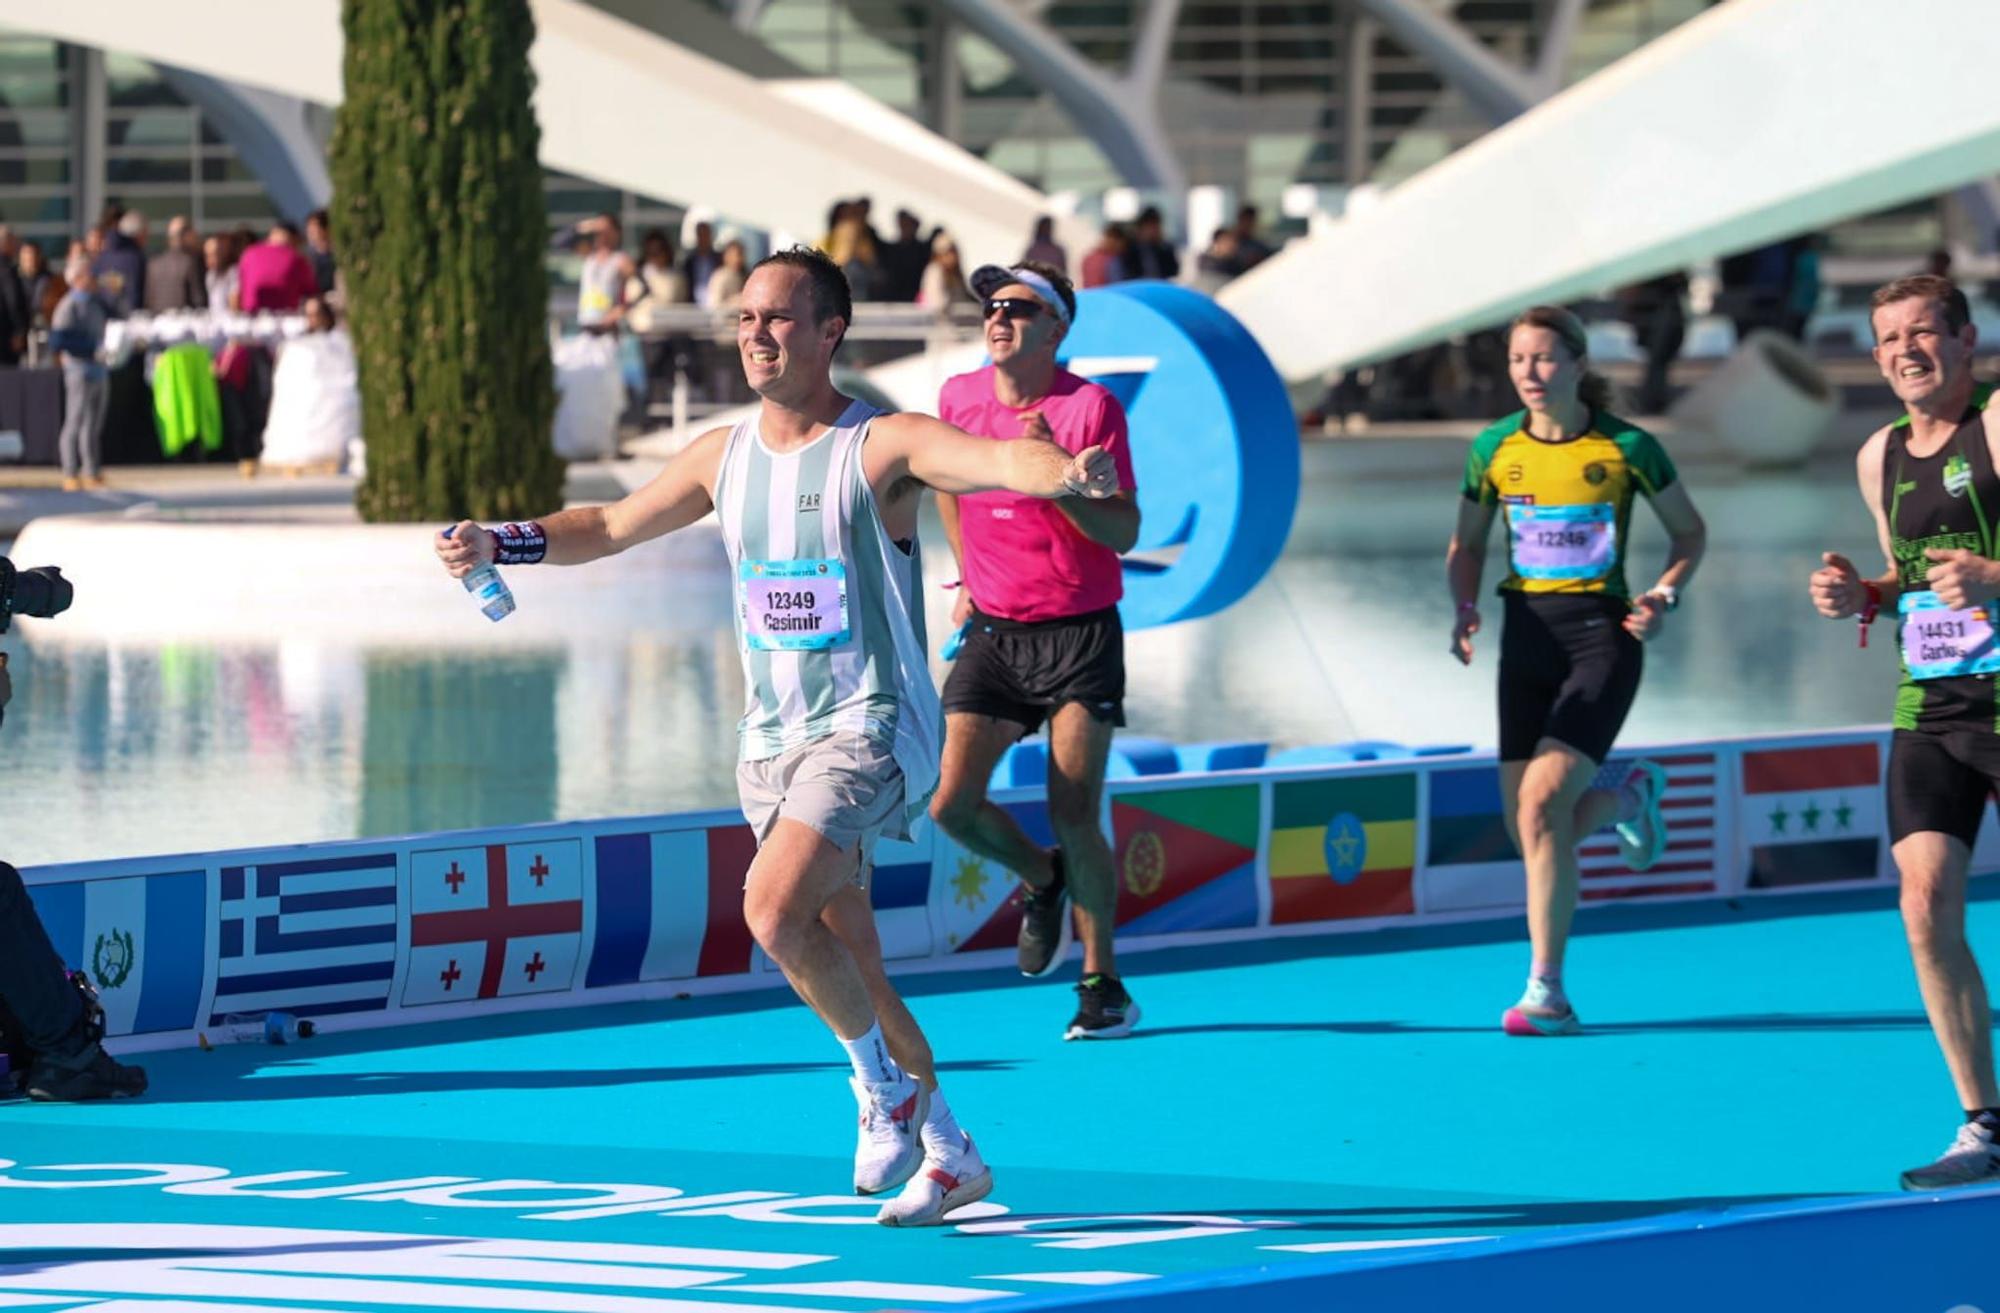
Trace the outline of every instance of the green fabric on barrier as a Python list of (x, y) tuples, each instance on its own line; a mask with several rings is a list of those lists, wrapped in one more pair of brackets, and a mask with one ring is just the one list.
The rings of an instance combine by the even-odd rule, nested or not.
[(184, 343), (166, 350), (156, 363), (153, 381), (153, 394), (156, 424), (163, 452), (168, 458), (178, 457), (187, 446), (198, 439), (207, 452), (219, 451), (223, 440), (220, 394), (209, 352), (197, 343)]

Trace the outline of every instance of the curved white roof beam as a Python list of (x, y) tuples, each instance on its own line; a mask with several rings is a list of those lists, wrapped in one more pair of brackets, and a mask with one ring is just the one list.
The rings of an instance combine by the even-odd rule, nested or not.
[[(1043, 23), (1004, 0), (938, 0), (943, 9), (1009, 57), (1028, 78), (1051, 95), (1130, 186), (1174, 196), (1176, 207), (1185, 187), (1185, 174), (1160, 125), (1156, 103), (1168, 45), (1179, 10), (1178, 0), (1151, 0), (1142, 24), (1133, 74), (1125, 79), (1104, 73)], [(1087, 235), (1076, 249), (1086, 249), (1091, 241)]]
[[(737, 221), (815, 239), (822, 231), (828, 204), (837, 197), (869, 195), (884, 211), (906, 206), (953, 231), (970, 252), (1015, 257), (1025, 244), (1035, 219), (1049, 212), (1043, 195), (901, 116), (893, 133), (875, 116), (860, 125), (843, 119), (836, 105), (776, 91), (759, 81), (574, 0), (533, 0), (538, 36), (531, 55), (538, 81), (536, 104), (544, 165), (616, 187), (713, 209)], [(270, 22), (271, 0), (203, 0), (198, 13), (145, 0), (97, 0), (69, 5), (0, 0), (0, 27), (132, 54), (206, 75), (331, 105), (343, 94), (338, 0), (283, 0), (284, 24)], [(1056, 216), (1062, 239), (1080, 248), (1091, 241), (1087, 226)]]
[[(1219, 299), (1247, 325), (1288, 379), (1299, 380), (1498, 322), (1534, 303), (1570, 299), (1954, 188), (1993, 174), (2000, 159), (2000, 33), (1986, 7), (1959, 0), (1813, 0), (1732, 0), (1697, 17), (1454, 154), (1318, 237), (1296, 244), (1223, 289)], [(1913, 85), (1921, 86), (1921, 110), (1901, 111)]]

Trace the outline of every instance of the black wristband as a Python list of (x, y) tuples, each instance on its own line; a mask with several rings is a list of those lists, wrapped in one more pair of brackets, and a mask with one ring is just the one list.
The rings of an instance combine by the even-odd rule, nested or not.
[(545, 529), (537, 522), (531, 521), (525, 524), (508, 523), (495, 527), (492, 531), (496, 543), (494, 564), (499, 565), (531, 564), (540, 562), (546, 557), (547, 543)]

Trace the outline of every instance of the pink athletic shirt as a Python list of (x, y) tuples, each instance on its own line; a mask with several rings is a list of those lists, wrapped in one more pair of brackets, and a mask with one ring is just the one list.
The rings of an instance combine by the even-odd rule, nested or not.
[[(1051, 501), (998, 490), (960, 496), (964, 580), (981, 612), (1024, 623), (1086, 614), (1115, 605), (1122, 596), (1122, 574), (1118, 553), (1085, 537)], [(1125, 413), (1110, 391), (1058, 367), (1049, 393), (1031, 406), (1018, 410), (1001, 402), (995, 395), (993, 366), (948, 379), (940, 394), (940, 418), (976, 436), (1008, 441), (1024, 435), (1023, 418), (1040, 411), (1055, 443), (1074, 454), (1096, 444), (1112, 453), (1123, 492), (1135, 489)]]

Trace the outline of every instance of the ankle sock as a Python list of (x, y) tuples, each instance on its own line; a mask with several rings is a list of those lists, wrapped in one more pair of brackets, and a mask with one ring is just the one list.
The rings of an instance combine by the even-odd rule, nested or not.
[(952, 1113), (940, 1088), (931, 1090), (928, 1114), (922, 1129), (922, 1136), (927, 1144), (933, 1143), (954, 1148), (961, 1146), (965, 1138), (964, 1133)]
[(861, 1080), (872, 1083), (887, 1083), (901, 1080), (904, 1074), (888, 1053), (878, 1020), (864, 1035), (851, 1040), (844, 1039), (840, 1041), (847, 1051), (856, 1074)]

